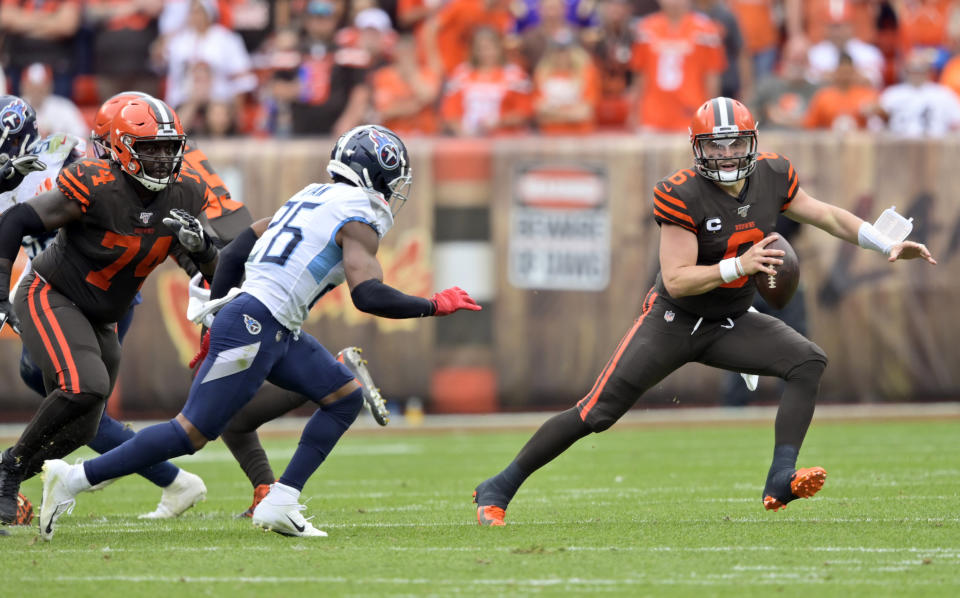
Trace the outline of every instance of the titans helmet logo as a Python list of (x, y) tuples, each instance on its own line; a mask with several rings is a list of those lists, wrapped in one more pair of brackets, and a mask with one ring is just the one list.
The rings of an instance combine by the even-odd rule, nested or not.
[(25, 112), (27, 107), (23, 101), (17, 100), (7, 105), (0, 114), (0, 125), (9, 130), (10, 133), (18, 133), (22, 128), (26, 120)]
[(386, 135), (372, 128), (369, 132), (369, 136), (375, 145), (378, 161), (380, 165), (386, 169), (391, 170), (396, 169), (400, 164), (400, 150), (396, 143)]

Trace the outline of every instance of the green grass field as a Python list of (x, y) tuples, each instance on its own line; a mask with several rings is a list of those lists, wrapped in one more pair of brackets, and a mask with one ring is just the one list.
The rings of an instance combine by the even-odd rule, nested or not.
[[(794, 502), (784, 512), (764, 512), (759, 498), (772, 450), (772, 425), (740, 424), (617, 428), (585, 439), (530, 479), (509, 508), (507, 528), (478, 528), (470, 498), (474, 485), (506, 465), (531, 432), (350, 432), (304, 490), (314, 522), (329, 538), (293, 539), (262, 532), (231, 516), (247, 506), (252, 492), (221, 442), (177, 463), (205, 478), (209, 499), (175, 521), (139, 521), (135, 515), (153, 509), (160, 491), (138, 477), (127, 478), (98, 493), (81, 495), (73, 515), (62, 518), (53, 542), (37, 542), (35, 528), (16, 528), (0, 542), (3, 565), (2, 596), (25, 597), (318, 596), (738, 596), (938, 596), (960, 596), (960, 458), (957, 453), (958, 421), (895, 423), (814, 423), (799, 465), (823, 465), (829, 473), (825, 488), (816, 498)], [(269, 438), (266, 442), (278, 473), (295, 448), (296, 438)], [(30, 480), (23, 489), (39, 503), (39, 480)]]

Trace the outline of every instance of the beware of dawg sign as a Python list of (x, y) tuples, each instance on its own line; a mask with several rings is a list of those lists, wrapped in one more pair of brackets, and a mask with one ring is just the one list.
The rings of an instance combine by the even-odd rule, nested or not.
[(509, 246), (509, 281), (515, 287), (531, 289), (602, 291), (608, 286), (610, 274), (610, 249), (611, 229), (608, 204), (608, 180), (604, 165), (554, 164), (517, 164), (513, 179), (513, 200)]

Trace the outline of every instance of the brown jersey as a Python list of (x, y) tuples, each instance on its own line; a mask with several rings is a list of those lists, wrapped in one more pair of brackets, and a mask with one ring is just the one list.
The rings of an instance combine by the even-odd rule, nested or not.
[(199, 217), (210, 190), (197, 175), (186, 172), (145, 204), (132, 186), (140, 184), (124, 174), (120, 166), (112, 161), (86, 159), (62, 169), (56, 181), (59, 189), (69, 200), (75, 201), (81, 206), (82, 216), (60, 228), (55, 242), (32, 261), (33, 269), (55, 289), (75, 303), (90, 320), (96, 322), (116, 322), (125, 314), (147, 275), (179, 245), (176, 235), (161, 222), (175, 207)]
[(211, 190), (208, 200), (203, 207), (204, 216), (201, 220), (208, 235), (221, 247), (233, 239), (251, 225), (253, 220), (245, 205), (233, 199), (223, 180), (213, 169), (203, 151), (188, 141), (184, 154), (184, 173), (189, 173), (188, 169), (196, 172)]
[[(798, 176), (788, 159), (773, 153), (762, 153), (758, 157), (755, 169), (747, 178), (739, 197), (732, 197), (718, 185), (689, 169), (681, 170), (659, 181), (654, 187), (654, 215), (656, 222), (676, 225), (696, 234), (698, 243), (697, 265), (714, 265), (724, 259), (742, 255), (755, 243), (774, 231), (778, 215), (789, 207), (799, 188)], [(670, 296), (662, 282), (662, 275), (657, 275), (656, 292), (671, 304), (696, 316), (708, 319), (721, 319), (742, 315), (752, 303), (756, 286), (747, 275), (702, 294), (675, 298)]]

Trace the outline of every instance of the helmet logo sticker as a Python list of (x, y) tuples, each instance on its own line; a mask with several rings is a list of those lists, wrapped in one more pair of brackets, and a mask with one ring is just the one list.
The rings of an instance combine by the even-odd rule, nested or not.
[(370, 139), (374, 142), (378, 161), (381, 166), (389, 170), (396, 169), (400, 164), (400, 150), (396, 143), (383, 133), (374, 129), (370, 129), (369, 134)]
[(11, 133), (16, 133), (21, 130), (26, 120), (25, 114), (26, 106), (23, 101), (17, 100), (7, 105), (0, 116), (0, 123), (4, 128), (8, 128)]

